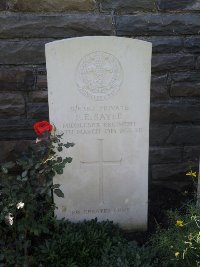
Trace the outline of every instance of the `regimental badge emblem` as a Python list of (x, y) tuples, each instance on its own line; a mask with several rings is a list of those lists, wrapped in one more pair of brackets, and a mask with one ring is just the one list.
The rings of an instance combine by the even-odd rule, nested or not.
[(93, 52), (83, 57), (78, 65), (76, 72), (76, 81), (78, 88), (81, 93), (87, 97), (91, 98), (92, 100), (99, 101), (105, 100), (116, 94), (119, 90), (121, 86), (123, 79), (123, 71), (120, 63), (118, 59), (114, 56), (112, 54), (100, 51), (96, 51), (98, 52)]

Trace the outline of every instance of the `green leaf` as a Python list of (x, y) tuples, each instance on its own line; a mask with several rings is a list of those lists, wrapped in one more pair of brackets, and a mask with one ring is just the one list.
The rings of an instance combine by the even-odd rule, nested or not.
[(21, 181), (22, 180), (20, 175), (17, 175), (16, 179), (17, 181)]
[(63, 134), (62, 132), (62, 134), (59, 134), (55, 135), (59, 138), (62, 138)]
[(63, 149), (62, 147), (58, 147), (57, 149), (60, 153)]
[(22, 178), (23, 183), (24, 182), (28, 180), (28, 177), (26, 176)]
[(54, 186), (53, 184), (51, 188), (53, 189), (56, 189), (60, 187), (60, 184), (54, 184)]
[(57, 162), (62, 162), (62, 157), (58, 157), (57, 160)]
[(76, 144), (72, 143), (66, 142), (68, 143), (63, 145), (67, 148), (72, 147)]
[(35, 166), (35, 169), (39, 169), (39, 168), (41, 164), (39, 163), (38, 162)]
[(63, 174), (63, 169), (56, 169), (57, 174), (61, 174), (59, 175)]
[(7, 169), (12, 168), (15, 166), (15, 163), (11, 162), (6, 162), (8, 163), (5, 163), (1, 166)]
[(39, 230), (38, 229), (34, 229), (33, 232), (35, 236), (39, 236)]
[(23, 173), (22, 171), (22, 176), (21, 174), (22, 178), (26, 177), (26, 176), (28, 172), (26, 169)]
[(72, 158), (71, 157), (67, 157), (66, 160), (69, 164), (70, 163), (72, 162)]
[(4, 174), (7, 174), (8, 172), (7, 168), (3, 167), (1, 167), (2, 170)]
[(59, 189), (54, 189), (54, 193), (59, 197), (65, 198), (64, 197), (64, 193)]

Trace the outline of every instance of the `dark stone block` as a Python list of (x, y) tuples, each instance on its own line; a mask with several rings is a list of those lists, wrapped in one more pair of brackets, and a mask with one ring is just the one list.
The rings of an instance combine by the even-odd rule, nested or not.
[(162, 164), (157, 164), (152, 166), (152, 178), (156, 180), (158, 179), (158, 180), (167, 178), (180, 175), (181, 174), (185, 179), (185, 174), (190, 168), (190, 166), (188, 162), (184, 162), (186, 163), (180, 163)]
[(9, 67), (1, 66), (0, 69), (0, 90), (27, 90), (32, 89), (34, 88), (35, 80), (34, 70), (33, 68), (23, 67)]
[(148, 35), (146, 36), (153, 35), (175, 35), (173, 36), (189, 34), (190, 35), (194, 34), (194, 35), (199, 33), (200, 23), (200, 18), (199, 14), (163, 14), (143, 13), (145, 14), (128, 15), (116, 16), (117, 35), (124, 36), (141, 36)]
[(197, 161), (198, 163), (200, 156), (200, 146), (187, 146), (183, 148), (185, 149), (184, 150), (183, 157), (185, 161)]
[(37, 78), (36, 87), (40, 89), (46, 89), (47, 87), (47, 76), (45, 75), (37, 75)]
[(171, 76), (172, 81), (177, 82), (200, 82), (200, 72), (198, 71), (189, 71), (187, 72), (183, 72), (173, 73)]
[(48, 119), (49, 112), (48, 105), (47, 103), (43, 104), (45, 103), (29, 103), (31, 104), (27, 104), (27, 115), (28, 119), (30, 119), (43, 120)]
[(200, 69), (200, 56), (198, 57), (197, 58), (197, 68)]
[(160, 98), (164, 99), (165, 98), (169, 98), (169, 95), (167, 87), (167, 75), (162, 75), (158, 76), (152, 75), (151, 80), (151, 98)]
[(162, 123), (180, 123), (191, 122), (189, 123), (196, 122), (200, 122), (200, 104), (197, 102), (193, 102), (174, 101), (174, 102), (151, 103), (151, 122)]
[(0, 0), (0, 11), (6, 10), (7, 9), (6, 0)]
[(75, 11), (92, 11), (96, 8), (95, 0), (46, 0), (40, 1), (42, 0), (9, 0), (10, 4), (10, 9), (13, 11), (34, 12), (62, 12), (74, 10)]
[(45, 43), (49, 41), (42, 40), (38, 41), (9, 41), (1, 40), (0, 43), (0, 52), (1, 50), (0, 59), (0, 64), (40, 64), (45, 63)]
[(188, 50), (186, 51), (191, 51), (193, 53), (200, 53), (200, 36), (191, 36), (193, 37), (189, 37), (185, 38), (184, 45), (184, 47)]
[(1, 127), (0, 136), (0, 140), (15, 140), (26, 139), (30, 139), (32, 140), (36, 138), (36, 134), (34, 133), (33, 126), (35, 121), (25, 119), (21, 117), (18, 119), (0, 119), (0, 129)]
[(200, 126), (188, 125), (177, 125), (171, 133), (167, 141), (167, 144), (172, 145), (200, 145)]
[(155, 72), (170, 70), (182, 70), (184, 69), (189, 70), (194, 69), (196, 64), (194, 56), (189, 54), (160, 54), (158, 55), (154, 55), (152, 58), (152, 71)]
[(155, 0), (116, 0), (100, 0), (99, 2), (103, 11), (105, 10), (109, 10), (124, 11), (130, 13), (130, 12), (139, 11), (146, 11), (155, 10)]
[(40, 89), (46, 90), (47, 88), (47, 74), (46, 67), (44, 64), (43, 66), (41, 65), (37, 67), (35, 71), (36, 75), (36, 79), (35, 88), (37, 90), (42, 90)]
[(157, 184), (161, 184), (173, 189), (181, 190), (187, 186), (187, 185), (191, 184), (192, 180), (189, 176), (186, 176), (186, 173), (192, 168), (196, 169), (198, 167), (197, 163), (193, 162), (189, 163), (190, 162), (185, 162), (181, 163), (177, 163), (153, 165), (151, 168), (152, 170), (152, 183)]
[(46, 66), (44, 65), (37, 68), (37, 75), (40, 76), (38, 75), (47, 76)]
[(24, 103), (24, 98), (22, 94), (23, 93), (11, 92), (1, 92), (0, 95), (0, 106), (9, 104), (18, 105), (23, 105)]
[(150, 164), (170, 163), (181, 162), (182, 160), (182, 148), (178, 147), (150, 147), (150, 152), (149, 150), (150, 155), (149, 156), (150, 160)]
[(0, 118), (17, 117), (19, 117), (25, 115), (25, 103), (23, 95), (21, 93), (5, 92), (4, 93), (0, 93)]
[(112, 17), (109, 15), (98, 14), (94, 13), (90, 14), (86, 13), (82, 14), (44, 14), (30, 14), (13, 13), (9, 14), (0, 14), (0, 38), (64, 38), (91, 35), (108, 35), (112, 34), (113, 29), (112, 22)]
[(10, 131), (8, 128), (8, 130), (4, 130), (0, 132), (0, 140), (21, 140), (23, 139), (32, 140), (36, 137), (33, 131), (29, 129), (24, 129), (22, 130), (18, 129), (14, 131)]
[(150, 146), (161, 146), (166, 144), (166, 141), (172, 131), (173, 127), (172, 125), (157, 125), (151, 124), (150, 127)]
[(146, 41), (151, 42), (153, 46), (153, 53), (175, 53), (181, 51), (183, 48), (183, 40), (185, 40), (181, 37), (175, 37), (167, 36), (169, 37), (162, 36), (164, 37), (155, 36), (153, 37), (138, 37), (137, 39), (143, 40)]
[(34, 92), (30, 92), (29, 95), (29, 101), (35, 103), (40, 103), (44, 102), (43, 103), (48, 101), (48, 92), (46, 91), (36, 91)]
[(174, 82), (176, 83), (172, 83), (170, 91), (170, 95), (174, 97), (200, 97), (200, 82)]
[(182, 10), (200, 10), (200, 2), (197, 0), (158, 0), (158, 8), (161, 10), (165, 11)]

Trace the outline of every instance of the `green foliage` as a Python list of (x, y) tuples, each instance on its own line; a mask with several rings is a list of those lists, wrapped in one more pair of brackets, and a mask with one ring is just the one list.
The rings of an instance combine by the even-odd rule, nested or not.
[(53, 192), (60, 197), (64, 197), (63, 192), (59, 189), (60, 185), (53, 185), (52, 180), (55, 174), (61, 174), (66, 164), (71, 162), (72, 158), (64, 158), (57, 156), (56, 151), (60, 148), (73, 146), (73, 144), (61, 144), (61, 136), (56, 135), (52, 136), (46, 134), (46, 136), (41, 138), (34, 148), (30, 148), (25, 152), (20, 155), (12, 162), (7, 162), (0, 166), (0, 253), (0, 262), (5, 263), (5, 266), (27, 266), (34, 263), (34, 259), (32, 256), (36, 247), (39, 245), (41, 236), (49, 233), (49, 227), (53, 220), (54, 205), (52, 199)]
[(114, 246), (109, 249), (105, 248), (105, 250), (102, 256), (100, 261), (90, 267), (154, 267), (158, 266), (159, 267), (161, 265), (157, 265), (157, 260), (153, 253), (153, 251), (151, 247), (147, 247), (143, 246), (142, 247), (138, 246), (136, 242), (132, 241), (133, 242), (120, 242), (115, 246)]
[(97, 222), (97, 219), (80, 223), (74, 223), (67, 221), (57, 221), (52, 229), (52, 235), (38, 248), (39, 262), (42, 262), (45, 267), (120, 267), (146, 267), (157, 266), (155, 265), (150, 265), (153, 257), (150, 250), (143, 247), (141, 248), (134, 242), (129, 243), (122, 235), (121, 230), (111, 222)]
[(152, 237), (151, 241), (151, 245), (153, 246), (156, 253), (161, 262), (163, 267), (167, 266), (186, 267), (200, 267), (200, 207), (190, 203), (185, 208), (185, 212), (169, 212), (169, 225), (168, 229), (158, 229), (158, 232)]
[(52, 234), (49, 239), (45, 240), (45, 244), (39, 247), (40, 261), (46, 266), (59, 267), (63, 266), (67, 267), (76, 266), (88, 267), (93, 261), (93, 259), (99, 259), (105, 247), (111, 247), (119, 242), (123, 240), (120, 233), (119, 228), (111, 223), (107, 222), (99, 223), (95, 220), (85, 222), (81, 223), (74, 223), (67, 221), (61, 221), (55, 222), (54, 228), (52, 230)]

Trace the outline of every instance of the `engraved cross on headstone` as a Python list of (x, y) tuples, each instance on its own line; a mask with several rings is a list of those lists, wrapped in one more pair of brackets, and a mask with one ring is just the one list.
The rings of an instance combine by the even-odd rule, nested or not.
[(104, 202), (104, 169), (104, 165), (117, 165), (121, 164), (122, 158), (120, 160), (112, 161), (107, 161), (103, 159), (103, 139), (97, 139), (98, 143), (98, 160), (94, 161), (80, 161), (80, 163), (85, 165), (86, 166), (97, 165), (99, 168), (99, 196), (100, 204), (103, 204)]

